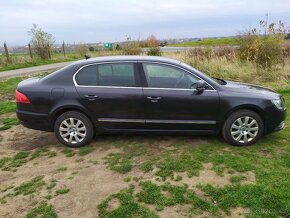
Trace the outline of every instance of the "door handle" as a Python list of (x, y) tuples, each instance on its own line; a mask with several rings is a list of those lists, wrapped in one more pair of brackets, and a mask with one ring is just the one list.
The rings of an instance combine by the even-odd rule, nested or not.
[(97, 99), (98, 98), (100, 98), (96, 95), (85, 95), (83, 96), (89, 100), (89, 101), (93, 101)]
[(162, 98), (160, 97), (156, 97), (148, 96), (147, 99), (154, 100), (160, 100)]
[(148, 99), (153, 103), (158, 103), (158, 100), (162, 99), (160, 98), (162, 97), (158, 97), (148, 96), (147, 99)]

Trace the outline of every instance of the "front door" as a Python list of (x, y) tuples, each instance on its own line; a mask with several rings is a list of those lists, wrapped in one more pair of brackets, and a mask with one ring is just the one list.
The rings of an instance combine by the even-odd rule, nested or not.
[(136, 63), (126, 63), (116, 63), (96, 64), (84, 67), (75, 75), (76, 88), (84, 105), (90, 112), (93, 116), (95, 121), (98, 126), (108, 130), (129, 129), (143, 129), (145, 124), (144, 115), (144, 109), (143, 94), (137, 70)]
[(144, 88), (145, 113), (146, 125), (146, 129), (161, 130), (178, 130), (201, 131), (215, 131), (219, 104), (219, 97), (217, 91), (209, 86), (206, 90), (199, 92), (195, 89), (196, 83), (200, 78), (182, 69), (170, 65), (153, 63), (143, 63), (143, 67), (148, 86)]

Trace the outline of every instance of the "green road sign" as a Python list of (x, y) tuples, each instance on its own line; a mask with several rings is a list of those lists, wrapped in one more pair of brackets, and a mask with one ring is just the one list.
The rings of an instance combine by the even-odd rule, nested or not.
[(112, 43), (105, 43), (104, 46), (106, 49), (112, 49), (113, 45)]

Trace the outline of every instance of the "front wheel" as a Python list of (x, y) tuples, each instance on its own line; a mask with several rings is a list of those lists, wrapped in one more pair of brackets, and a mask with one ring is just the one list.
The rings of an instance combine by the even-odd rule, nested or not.
[(229, 117), (224, 124), (222, 132), (223, 138), (230, 144), (237, 146), (244, 146), (253, 144), (262, 136), (264, 127), (263, 122), (261, 118), (258, 114), (253, 111), (249, 110), (239, 110), (230, 115)]
[(69, 111), (64, 113), (57, 118), (55, 122), (54, 128), (55, 134), (58, 140), (63, 144), (70, 147), (80, 147), (89, 143), (92, 139), (94, 135), (94, 129), (92, 124), (88, 117), (82, 113), (75, 111)]

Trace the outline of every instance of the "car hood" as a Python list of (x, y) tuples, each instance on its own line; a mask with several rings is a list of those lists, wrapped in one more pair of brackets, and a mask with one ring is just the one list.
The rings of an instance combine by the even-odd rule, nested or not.
[(278, 93), (273, 90), (269, 88), (257, 85), (245, 83), (236, 82), (232, 81), (226, 81), (227, 84), (222, 86), (229, 90), (236, 92), (245, 93), (257, 94), (261, 95), (266, 96), (272, 99), (280, 96)]

